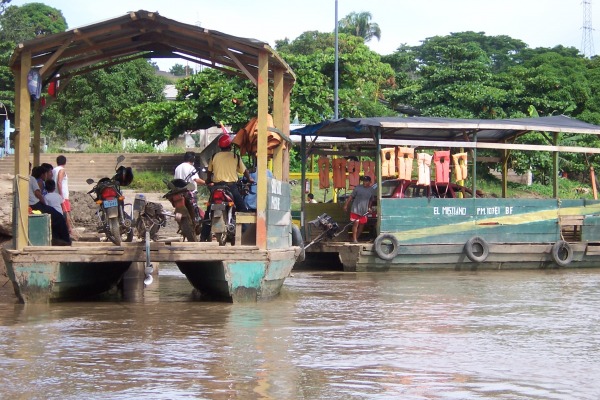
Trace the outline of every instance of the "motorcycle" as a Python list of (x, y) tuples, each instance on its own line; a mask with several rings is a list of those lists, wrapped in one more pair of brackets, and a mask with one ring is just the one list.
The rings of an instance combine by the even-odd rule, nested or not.
[[(121, 191), (121, 186), (127, 186), (133, 181), (133, 173), (131, 168), (122, 166), (116, 167), (126, 158), (122, 155), (117, 158), (117, 163), (115, 167), (115, 175), (111, 178), (105, 177), (100, 179), (88, 193), (99, 207), (96, 213), (98, 220), (98, 224), (97, 228), (99, 233), (104, 233), (109, 240), (117, 245), (121, 245), (121, 241), (131, 242), (133, 239), (132, 220), (131, 216), (132, 212), (132, 203), (125, 204), (123, 195)], [(89, 178), (85, 181), (89, 184), (96, 183), (93, 179)], [(128, 205), (129, 213), (124, 210)]]
[(166, 218), (162, 204), (153, 202), (148, 202), (143, 194), (137, 194), (134, 201), (133, 210), (133, 218), (135, 230), (137, 234), (138, 239), (142, 239), (148, 243), (152, 240), (156, 241), (158, 238), (157, 234), (159, 229), (166, 226)]
[(183, 236), (184, 240), (191, 242), (197, 242), (201, 231), (203, 216), (203, 212), (198, 208), (196, 197), (194, 192), (195, 186), (193, 182), (186, 181), (197, 172), (194, 170), (186, 179), (174, 179), (170, 181), (164, 180), (169, 190), (163, 197), (169, 200), (175, 209), (175, 213), (167, 215), (175, 218), (179, 226), (179, 233)]
[[(236, 210), (234, 198), (228, 186), (222, 183), (218, 183), (212, 188), (208, 202), (207, 215), (204, 221), (205, 226), (202, 231), (201, 241), (206, 241), (210, 242), (214, 236), (219, 244), (223, 246), (228, 242), (235, 245), (235, 229), (236, 223), (235, 216)], [(251, 184), (240, 178), (237, 183), (239, 191), (243, 198), (248, 192)]]
[(143, 239), (145, 243), (146, 260), (144, 285), (148, 286), (153, 282), (153, 278), (152, 274), (154, 269), (150, 259), (151, 250), (150, 245), (151, 240), (158, 240), (157, 233), (160, 228), (166, 226), (166, 218), (161, 203), (147, 202), (143, 194), (137, 194), (134, 201), (133, 212), (134, 225), (137, 232), (138, 239)]

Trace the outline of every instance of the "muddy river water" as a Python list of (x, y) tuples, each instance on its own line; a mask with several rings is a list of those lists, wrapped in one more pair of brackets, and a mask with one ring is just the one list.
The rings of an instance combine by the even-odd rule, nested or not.
[(160, 275), (142, 296), (129, 301), (68, 302), (45, 305), (22, 305), (5, 296), (0, 303), (0, 399), (438, 399), (599, 399), (600, 393), (600, 269), (575, 271), (519, 271), (360, 273), (296, 271), (287, 279), (280, 297), (268, 302), (246, 305), (194, 301), (189, 283), (174, 265), (162, 265)]

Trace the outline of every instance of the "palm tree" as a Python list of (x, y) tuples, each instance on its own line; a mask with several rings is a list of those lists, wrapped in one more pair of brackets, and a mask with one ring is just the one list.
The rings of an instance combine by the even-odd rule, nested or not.
[(367, 42), (371, 40), (374, 37), (379, 40), (381, 36), (381, 30), (377, 23), (371, 23), (372, 16), (370, 12), (359, 12), (361, 13), (351, 12), (338, 23), (339, 32), (361, 37)]

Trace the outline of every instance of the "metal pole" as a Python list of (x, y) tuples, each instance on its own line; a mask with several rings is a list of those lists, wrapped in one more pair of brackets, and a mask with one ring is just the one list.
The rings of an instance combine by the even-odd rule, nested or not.
[(334, 87), (334, 119), (338, 119), (338, 79), (339, 75), (338, 66), (338, 0), (335, 0), (335, 52)]

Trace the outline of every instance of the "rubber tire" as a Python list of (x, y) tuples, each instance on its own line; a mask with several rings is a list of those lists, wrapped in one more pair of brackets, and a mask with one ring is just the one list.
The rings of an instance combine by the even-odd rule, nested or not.
[[(551, 253), (553, 261), (560, 267), (566, 267), (572, 262), (573, 258), (573, 250), (571, 245), (567, 242), (563, 240), (558, 240), (552, 247)], [(567, 253), (565, 258), (561, 258), (563, 251)]]
[[(489, 255), (489, 246), (487, 242), (482, 238), (478, 236), (474, 236), (467, 241), (464, 246), (464, 250), (467, 257), (473, 262), (477, 263), (481, 263), (485, 261)], [(479, 245), (482, 250), (480, 255), (475, 254), (475, 246)]]
[(109, 218), (108, 222), (109, 226), (109, 238), (115, 245), (120, 246), (121, 244), (121, 238), (120, 231), (119, 220), (116, 216), (115, 218)]
[[(386, 261), (389, 261), (393, 259), (398, 255), (399, 249), (399, 244), (397, 239), (394, 235), (387, 233), (381, 234), (375, 239), (373, 247), (378, 257)], [(386, 253), (383, 248), (384, 244), (384, 241), (391, 241), (392, 249), (389, 253)]]
[(296, 260), (296, 262), (303, 262), (305, 259), (305, 251), (304, 244), (301, 232), (299, 228), (296, 225), (292, 224), (291, 234), (292, 236), (292, 246), (297, 246), (301, 248), (301, 251), (299, 255)]
[(125, 214), (125, 219), (130, 221), (130, 227), (129, 231), (121, 236), (122, 237), (122, 241), (127, 242), (131, 242), (133, 241), (134, 231), (133, 233), (132, 218), (127, 214)]
[(183, 207), (175, 211), (181, 214), (181, 219), (179, 222), (179, 227), (182, 235), (184, 239), (190, 242), (196, 242), (198, 241), (191, 218), (187, 209)]

